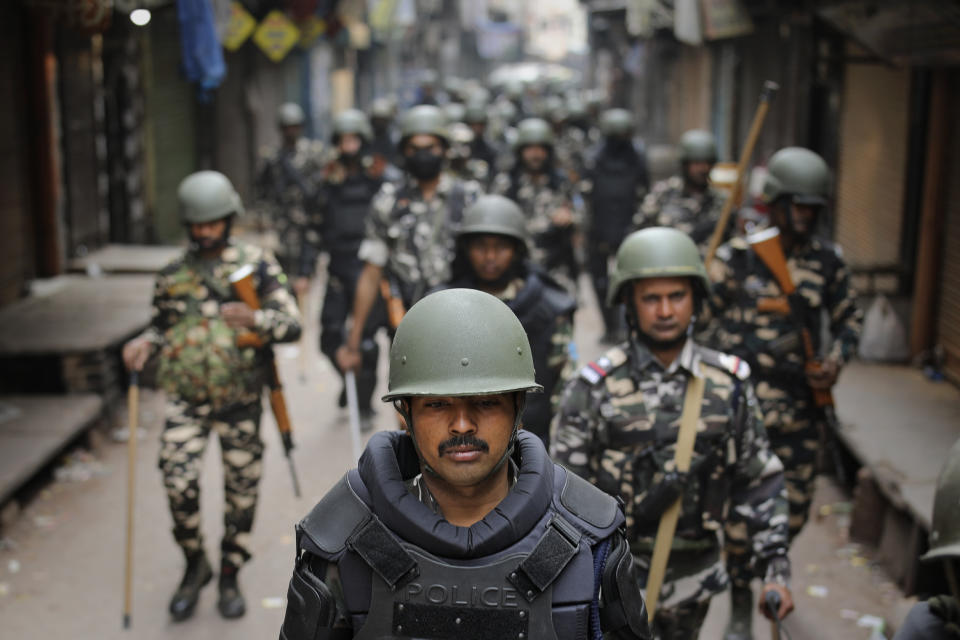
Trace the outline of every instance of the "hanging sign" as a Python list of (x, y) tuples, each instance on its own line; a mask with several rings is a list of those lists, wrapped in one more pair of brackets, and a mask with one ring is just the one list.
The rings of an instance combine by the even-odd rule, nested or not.
[(280, 62), (297, 43), (300, 39), (300, 32), (290, 19), (282, 11), (275, 10), (266, 15), (253, 34), (253, 41), (272, 62)]
[(255, 29), (257, 24), (255, 19), (243, 6), (240, 2), (235, 1), (231, 3), (230, 17), (222, 38), (222, 45), (229, 51), (236, 51), (248, 39)]

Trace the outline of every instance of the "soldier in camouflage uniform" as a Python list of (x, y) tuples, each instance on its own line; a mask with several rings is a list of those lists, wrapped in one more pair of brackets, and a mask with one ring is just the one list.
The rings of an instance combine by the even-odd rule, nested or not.
[[(830, 179), (828, 166), (816, 153), (799, 147), (781, 149), (769, 160), (762, 198), (771, 207), (771, 220), (779, 229), (781, 243), (797, 294), (790, 299), (792, 315), (758, 310), (758, 303), (783, 296), (776, 279), (744, 239), (736, 238), (719, 248), (709, 271), (713, 285), (712, 302), (716, 316), (708, 333), (713, 344), (746, 360), (750, 364), (765, 425), (776, 453), (783, 460), (790, 505), (790, 538), (797, 535), (806, 522), (811, 502), (816, 460), (820, 444), (818, 417), (813, 405), (811, 388), (830, 389), (843, 365), (855, 354), (862, 325), (862, 312), (857, 308), (848, 270), (836, 247), (811, 235), (819, 212), (827, 203)], [(820, 373), (808, 375), (801, 328), (809, 329), (815, 354), (825, 353)], [(748, 575), (738, 585), (735, 579), (733, 625), (742, 624), (750, 604), (738, 604), (750, 594), (743, 585)], [(825, 311), (833, 341), (824, 349), (820, 348), (821, 318)]]
[[(282, 140), (281, 147), (270, 157), (263, 160), (256, 181), (256, 193), (260, 214), (267, 227), (275, 232), (277, 239), (276, 255), (286, 273), (294, 273), (300, 256), (304, 239), (302, 230), (309, 227), (309, 219), (312, 213), (317, 185), (324, 164), (322, 143), (310, 140), (303, 136), (304, 113), (297, 103), (285, 103), (279, 108), (277, 118)], [(315, 242), (317, 238), (307, 238)]]
[(510, 198), (519, 204), (527, 219), (527, 230), (533, 240), (532, 259), (543, 267), (572, 294), (576, 296), (576, 281), (578, 269), (574, 247), (579, 226), (582, 222), (582, 207), (576, 205), (581, 201), (570, 180), (557, 169), (555, 163), (555, 137), (549, 124), (542, 119), (529, 118), (518, 125), (515, 145), (515, 163), (512, 170), (497, 175), (492, 184), (491, 192)]
[[(717, 159), (716, 144), (711, 133), (700, 130), (691, 130), (683, 134), (680, 141), (680, 157), (682, 174), (656, 183), (644, 200), (634, 219), (635, 228), (662, 226), (677, 228), (691, 236), (700, 249), (701, 255), (705, 255), (710, 239), (721, 213), (726, 197), (723, 193), (710, 185), (709, 174)], [(732, 216), (723, 240), (729, 239), (733, 232), (734, 222)]]
[[(168, 607), (175, 621), (191, 617), (201, 589), (212, 577), (200, 530), (199, 479), (202, 457), (211, 432), (219, 436), (225, 475), (225, 503), (218, 607), (224, 618), (242, 617), (246, 607), (237, 582), (237, 571), (252, 556), (249, 539), (258, 496), (263, 447), (259, 432), (262, 390), (270, 372), (272, 344), (297, 340), (301, 330), (296, 303), (276, 258), (256, 247), (229, 240), (232, 217), (242, 213), (242, 202), (225, 175), (205, 170), (185, 178), (178, 192), (183, 217), (191, 238), (191, 247), (161, 271), (156, 281), (151, 324), (145, 332), (125, 345), (122, 357), (130, 370), (140, 370), (151, 355), (159, 353), (158, 382), (168, 395), (159, 461), (173, 519), (173, 536), (185, 555), (188, 567)], [(252, 267), (253, 281), (263, 307), (255, 311), (237, 299), (228, 277), (242, 267)], [(256, 337), (265, 347), (244, 346), (239, 336)]]
[[(696, 638), (712, 596), (728, 587), (718, 534), (725, 525), (727, 536), (737, 539), (737, 552), (749, 557), (765, 580), (764, 591), (775, 590), (782, 596), (781, 618), (790, 611), (787, 506), (781, 462), (771, 450), (760, 416), (748, 366), (738, 358), (703, 347), (687, 337), (695, 310), (702, 304), (710, 286), (696, 247), (686, 235), (669, 228), (653, 228), (631, 233), (619, 249), (606, 303), (626, 305), (630, 338), (587, 366), (567, 385), (553, 426), (551, 455), (564, 466), (626, 502), (628, 540), (641, 569), (641, 584), (646, 584), (654, 540), (662, 514), (675, 500), (682, 499), (682, 510), (654, 622), (655, 634), (663, 640)], [(675, 469), (675, 450), (687, 386), (692, 375), (704, 378), (705, 388), (690, 471), (682, 474)]]
[(402, 119), (400, 147), (408, 176), (403, 184), (385, 183), (374, 197), (366, 224), (366, 232), (357, 254), (365, 264), (358, 280), (354, 300), (352, 325), (345, 344), (337, 350), (336, 358), (341, 370), (358, 370), (362, 362), (360, 350), (364, 325), (381, 291), (381, 280), (386, 284), (391, 301), (408, 309), (428, 291), (448, 280), (455, 250), (455, 235), (464, 211), (482, 192), (477, 182), (459, 180), (443, 172), (448, 145), (446, 121), (439, 108), (429, 105), (420, 105), (409, 110)]
[(503, 196), (488, 195), (480, 197), (465, 213), (463, 224), (458, 235), (452, 281), (441, 288), (458, 288), (477, 289), (495, 296), (507, 304), (519, 319), (530, 341), (537, 380), (547, 392), (529, 397), (523, 415), (524, 428), (538, 436), (547, 444), (551, 417), (556, 408), (564, 382), (575, 366), (570, 357), (570, 345), (573, 340), (573, 316), (577, 303), (563, 288), (527, 259), (529, 249), (523, 213), (515, 203)]

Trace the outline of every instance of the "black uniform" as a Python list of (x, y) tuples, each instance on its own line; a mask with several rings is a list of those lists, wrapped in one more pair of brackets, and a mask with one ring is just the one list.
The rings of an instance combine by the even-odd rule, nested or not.
[(623, 324), (617, 308), (611, 308), (605, 305), (608, 283), (608, 263), (631, 228), (633, 218), (649, 186), (649, 181), (644, 154), (638, 150), (632, 141), (626, 140), (618, 144), (607, 142), (592, 160), (583, 185), (584, 195), (588, 205), (588, 267), (593, 285), (603, 310), (605, 328), (609, 336), (620, 329)]
[[(364, 264), (357, 256), (358, 249), (364, 237), (366, 220), (372, 199), (382, 185), (382, 180), (365, 171), (345, 172), (342, 166), (334, 164), (327, 168), (327, 178), (321, 185), (318, 196), (319, 214), (315, 222), (323, 249), (329, 253), (328, 280), (320, 320), (321, 326), (320, 349), (340, 371), (335, 356), (336, 351), (344, 342), (346, 335), (346, 320), (352, 310), (357, 283)], [(374, 338), (378, 328), (384, 324), (384, 312), (379, 296), (376, 307), (367, 318), (360, 349), (364, 361), (357, 375), (358, 397), (361, 411), (368, 414), (371, 410), (371, 399), (377, 380), (376, 371), (379, 349)], [(303, 252), (300, 273), (304, 275), (312, 274), (321, 244), (307, 243)], [(341, 407), (345, 402), (345, 396), (341, 396)]]
[(398, 431), (375, 433), (356, 469), (349, 472), (297, 526), (298, 556), (290, 584), (281, 640), (324, 638), (454, 638), (466, 640), (491, 638), (548, 639), (649, 638), (647, 618), (630, 552), (621, 532), (624, 517), (616, 501), (551, 461), (539, 439), (521, 430), (512, 460), (514, 484), (506, 498), (482, 520), (469, 528), (454, 526), (428, 507), (407, 486), (421, 471), (412, 439)]

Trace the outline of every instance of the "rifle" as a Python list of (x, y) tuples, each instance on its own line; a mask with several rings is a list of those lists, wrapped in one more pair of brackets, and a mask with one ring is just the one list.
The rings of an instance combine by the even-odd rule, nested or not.
[(124, 582), (123, 629), (130, 629), (132, 620), (133, 572), (133, 550), (136, 470), (138, 427), (139, 423), (139, 383), (137, 371), (131, 371), (129, 380), (128, 397), (128, 414), (129, 418), (128, 431), (127, 499)]
[(380, 293), (387, 307), (388, 319), (391, 328), (396, 329), (402, 320), (406, 312), (401, 293), (396, 285), (389, 278), (382, 278), (380, 282)]
[[(762, 299), (758, 302), (757, 310), (789, 316), (800, 330), (805, 362), (804, 367), (807, 374), (819, 372), (822, 365), (814, 350), (812, 335), (804, 320), (796, 303), (791, 303), (791, 299), (796, 297), (796, 288), (789, 271), (780, 241), (780, 232), (775, 226), (747, 236), (747, 241), (756, 254), (773, 275), (784, 295), (779, 297)], [(833, 458), (837, 479), (842, 485), (846, 485), (846, 471), (835, 437), (839, 430), (839, 423), (836, 416), (834, 399), (830, 389), (811, 389), (815, 407), (820, 410), (823, 420), (822, 435)]]
[(760, 101), (754, 116), (747, 138), (737, 165), (737, 177), (730, 194), (725, 203), (710, 240), (704, 261), (706, 269), (708, 269), (723, 238), (724, 233), (728, 226), (734, 203), (740, 200), (743, 186), (743, 177), (746, 172), (757, 139), (769, 108), (769, 103), (779, 89), (778, 83), (769, 80), (764, 83), (761, 93)]
[[(270, 389), (269, 401), (283, 443), (285, 456), (288, 462), (295, 496), (300, 497), (300, 487), (291, 452), (294, 447), (292, 436), (292, 426), (290, 421), (281, 381), (272, 348), (264, 349), (269, 360), (271, 372), (269, 385)], [(261, 304), (253, 283), (253, 267), (248, 263), (230, 275), (229, 280), (241, 301), (253, 309), (261, 309)], [(242, 332), (237, 337), (237, 346), (263, 348), (264, 344), (261, 338), (252, 332)]]

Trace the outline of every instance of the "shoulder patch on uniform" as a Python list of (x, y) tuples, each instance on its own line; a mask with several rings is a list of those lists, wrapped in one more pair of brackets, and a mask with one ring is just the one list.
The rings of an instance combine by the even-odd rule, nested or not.
[(579, 376), (592, 385), (597, 384), (616, 368), (626, 361), (626, 353), (618, 347), (611, 350), (596, 360), (589, 363), (580, 369)]
[(741, 380), (745, 380), (749, 379), (751, 372), (749, 364), (740, 357), (718, 351), (704, 347), (700, 347), (701, 360), (707, 364), (720, 369)]

